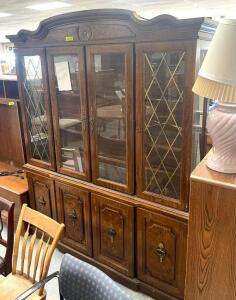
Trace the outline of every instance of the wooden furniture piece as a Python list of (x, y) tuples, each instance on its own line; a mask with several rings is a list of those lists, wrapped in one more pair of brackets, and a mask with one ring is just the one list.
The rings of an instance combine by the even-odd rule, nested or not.
[(18, 89), (18, 85), (16, 76), (4, 75), (0, 75), (0, 139), (1, 143), (0, 152), (0, 161), (8, 163), (13, 165), (17, 167), (21, 167), (25, 163), (24, 150), (22, 131), (22, 125), (21, 108), (21, 103), (19, 99)]
[[(28, 207), (25, 203), (22, 208), (16, 232), (14, 247), (12, 267), (12, 273), (6, 277), (0, 276), (0, 299), (13, 300), (19, 295), (32, 286), (36, 281), (36, 275), (38, 278), (37, 282), (46, 278), (53, 253), (63, 233), (64, 228), (64, 224), (60, 224), (46, 216)], [(33, 295), (30, 299), (45, 299), (46, 295), (46, 292), (42, 286), (38, 292)], [(23, 238), (22, 245), (20, 248), (20, 241), (21, 233), (24, 228), (26, 229)], [(38, 242), (36, 244), (36, 238), (39, 232), (41, 236)], [(20, 269), (17, 271), (17, 262), (20, 261)], [(33, 228), (33, 234), (29, 239), (29, 234), (29, 233)], [(27, 248), (28, 237), (29, 241), (29, 245)], [(44, 239), (46, 243), (43, 243)], [(38, 269), (39, 273), (36, 273)]]
[[(15, 45), (17, 57), (17, 68), (21, 98), (25, 107), (23, 114), (27, 157), (26, 171), (29, 183), (31, 207), (66, 224), (65, 235), (60, 245), (62, 250), (73, 254), (101, 268), (111, 276), (131, 288), (145, 292), (158, 299), (183, 299), (184, 290), (188, 212), (189, 183), (192, 161), (196, 161), (195, 157), (191, 158), (192, 148), (200, 149), (198, 144), (192, 146), (193, 96), (192, 90), (201, 50), (207, 48), (217, 25), (211, 20), (202, 18), (182, 20), (169, 16), (162, 16), (146, 21), (129, 11), (110, 9), (79, 12), (54, 17), (43, 21), (36, 32), (21, 31), (15, 36), (8, 37)], [(195, 98), (194, 110), (200, 110), (199, 99)]]
[[(5, 255), (4, 257), (0, 257), (0, 274), (2, 274), (6, 277), (12, 270), (12, 256), (13, 252), (14, 234), (14, 203), (0, 197), (0, 245), (4, 246), (6, 248)], [(3, 227), (2, 216), (3, 211), (7, 213), (7, 240), (5, 240), (2, 236)]]
[[(119, 285), (101, 271), (94, 267), (68, 254), (65, 254), (62, 259), (59, 273), (58, 271), (50, 275), (43, 281), (36, 284), (30, 289), (17, 298), (16, 300), (23, 300), (28, 299), (28, 295), (29, 296), (36, 291), (43, 285), (47, 282), (56, 277), (58, 278), (60, 298), (62, 300), (84, 299), (95, 300), (101, 299), (104, 300), (131, 300), (131, 297), (123, 290), (118, 286)], [(91, 288), (91, 286), (96, 286), (96, 288)]]
[[(0, 176), (0, 197), (15, 203), (14, 214), (14, 220), (15, 228), (17, 224), (22, 206), (24, 203), (28, 203), (28, 184), (25, 173), (20, 173), (22, 174), (18, 174), (7, 176)], [(0, 163), (0, 172), (6, 171), (15, 173), (18, 169), (5, 163), (1, 162)], [(5, 214), (3, 214), (3, 219), (5, 223), (7, 219), (7, 218)]]
[(235, 200), (236, 190), (236, 179), (235, 175), (219, 173), (208, 169), (205, 162), (206, 157), (196, 168), (191, 175), (190, 217), (189, 219), (188, 250), (186, 283), (185, 300), (233, 300), (236, 296), (236, 288), (234, 272), (236, 263), (235, 252), (236, 243), (235, 238), (235, 233), (236, 229), (235, 218), (236, 204)]

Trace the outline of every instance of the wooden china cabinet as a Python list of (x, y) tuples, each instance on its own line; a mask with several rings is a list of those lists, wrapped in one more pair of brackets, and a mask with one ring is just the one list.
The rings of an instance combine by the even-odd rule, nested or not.
[(7, 37), (15, 44), (20, 94), (25, 103), (23, 115), (24, 131), (28, 162), (25, 166), (29, 182), (31, 207), (66, 224), (66, 231), (60, 246), (62, 251), (71, 253), (101, 268), (111, 276), (131, 288), (142, 291), (158, 299), (183, 299), (186, 258), (186, 240), (188, 225), (189, 177), (194, 157), (191, 158), (192, 148), (200, 146), (192, 143), (193, 110), (199, 110), (197, 102), (193, 107), (193, 94), (191, 90), (198, 67), (200, 48), (207, 48), (217, 25), (211, 20), (202, 18), (183, 20), (178, 20), (171, 16), (163, 15), (150, 20), (144, 20), (132, 12), (124, 10), (94, 10), (61, 15), (43, 21), (35, 32), (21, 31), (15, 36)]

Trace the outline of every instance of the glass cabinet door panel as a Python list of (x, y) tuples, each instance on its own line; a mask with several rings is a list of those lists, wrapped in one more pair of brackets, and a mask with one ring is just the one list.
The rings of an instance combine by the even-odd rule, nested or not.
[[(167, 204), (172, 202), (173, 206), (178, 206), (181, 198), (182, 170), (182, 163), (186, 154), (184, 151), (185, 137), (183, 134), (183, 128), (189, 125), (184, 120), (185, 111), (186, 67), (186, 61), (187, 51), (180, 44), (177, 48), (165, 46), (163, 42), (162, 47), (154, 46), (147, 47), (143, 46), (138, 49), (137, 70), (141, 74), (137, 83), (137, 140), (137, 176), (138, 194), (152, 200)], [(191, 102), (189, 104), (191, 108)]]
[(93, 166), (94, 170), (94, 179), (108, 183), (114, 184), (122, 189), (126, 189), (130, 182), (128, 174), (130, 166), (129, 157), (129, 147), (127, 138), (130, 134), (130, 125), (127, 119), (128, 115), (132, 122), (132, 112), (130, 109), (131, 93), (128, 84), (128, 75), (131, 70), (126, 70), (129, 68), (127, 56), (130, 55), (130, 47), (124, 47), (124, 49), (119, 49), (114, 46), (110, 47), (90, 48), (92, 52), (90, 57), (91, 61), (91, 68), (93, 85), (93, 89), (89, 94), (93, 93), (92, 97), (92, 127), (93, 137), (95, 141), (93, 150), (96, 160)]
[(28, 159), (41, 166), (49, 167), (53, 165), (54, 163), (52, 144), (52, 139), (51, 126), (49, 100), (47, 90), (47, 75), (44, 63), (44, 51), (36, 50), (31, 52), (35, 54), (28, 53), (30, 55), (20, 54), (19, 52), (19, 64), (20, 62), (19, 72), (22, 79), (22, 84), (21, 88), (24, 99), (26, 119), (27, 119), (27, 132), (29, 148), (28, 151)]
[(56, 138), (56, 151), (57, 165), (60, 172), (77, 177), (88, 178), (88, 146), (87, 139), (86, 124), (87, 120), (86, 107), (86, 96), (84, 82), (85, 72), (84, 74), (83, 50), (81, 49), (70, 47), (71, 48), (51, 49), (47, 51), (50, 70), (51, 92), (54, 120), (54, 134)]
[(145, 52), (145, 66), (144, 70), (145, 82), (145, 117), (144, 146), (145, 168), (145, 190), (154, 193), (177, 199), (179, 198), (181, 156), (182, 130), (183, 95), (184, 81), (184, 51), (176, 52), (158, 52), (149, 54)]

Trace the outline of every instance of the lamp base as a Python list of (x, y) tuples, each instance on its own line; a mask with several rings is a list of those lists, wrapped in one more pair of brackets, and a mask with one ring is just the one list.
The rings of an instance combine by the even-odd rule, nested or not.
[(212, 155), (208, 159), (206, 163), (209, 168), (219, 172), (232, 174), (236, 173), (236, 105), (232, 105), (219, 103), (216, 108), (209, 112), (207, 122), (207, 128), (210, 135), (212, 139), (213, 145), (213, 150)]

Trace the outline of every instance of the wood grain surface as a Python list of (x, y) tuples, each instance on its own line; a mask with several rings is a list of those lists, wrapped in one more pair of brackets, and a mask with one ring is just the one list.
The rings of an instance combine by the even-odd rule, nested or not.
[[(236, 266), (236, 194), (233, 188), (236, 188), (236, 184), (233, 184), (234, 179), (232, 175), (222, 174), (207, 169), (204, 160), (194, 172), (194, 176), (198, 176), (197, 180), (193, 176), (191, 180), (190, 217), (189, 224), (188, 247), (187, 270), (185, 300), (231, 300), (236, 299), (236, 276), (235, 272)], [(207, 184), (207, 178), (209, 178), (209, 182)]]

